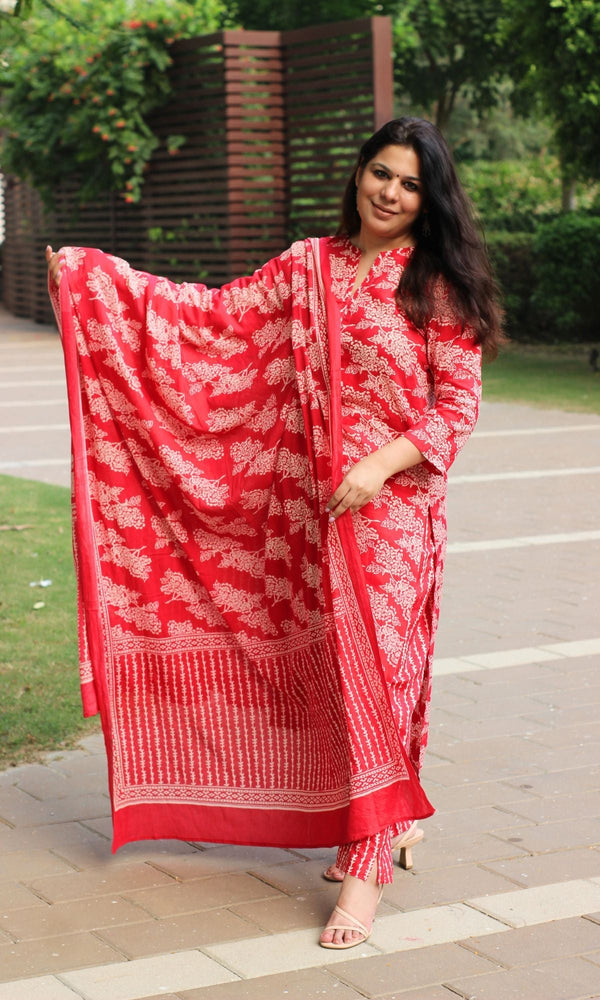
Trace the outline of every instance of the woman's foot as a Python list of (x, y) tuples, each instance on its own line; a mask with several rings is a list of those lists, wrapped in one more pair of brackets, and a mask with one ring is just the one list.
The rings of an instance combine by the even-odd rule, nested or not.
[(370, 934), (375, 913), (382, 891), (377, 882), (376, 864), (366, 881), (345, 874), (337, 903), (318, 942), (324, 947), (331, 948), (349, 948), (364, 942)]
[(323, 878), (328, 881), (341, 883), (344, 879), (344, 872), (340, 869), (334, 864), (331, 864), (327, 869), (323, 871)]

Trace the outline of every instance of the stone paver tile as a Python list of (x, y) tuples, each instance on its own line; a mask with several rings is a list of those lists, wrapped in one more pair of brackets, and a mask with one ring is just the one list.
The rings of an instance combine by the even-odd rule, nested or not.
[(287, 865), (267, 866), (254, 866), (251, 870), (254, 875), (283, 892), (293, 895), (299, 895), (310, 892), (324, 891), (331, 885), (322, 879), (322, 874), (325, 866), (319, 861), (299, 861)]
[[(98, 933), (101, 938), (116, 947), (128, 957), (133, 959), (155, 955), (167, 951), (178, 951), (197, 948), (215, 942), (245, 938), (261, 934), (261, 928), (224, 908), (211, 910), (173, 918), (156, 919), (150, 918), (144, 921), (116, 927), (99, 929)], [(141, 913), (138, 909), (138, 921)]]
[(570, 796), (555, 796), (551, 798), (537, 799), (531, 799), (527, 802), (513, 803), (502, 807), (503, 811), (532, 821), (538, 824), (559, 822), (566, 819), (575, 825), (581, 818), (600, 817), (600, 791), (593, 793), (582, 793)]
[(112, 820), (110, 816), (106, 816), (99, 818), (89, 818), (85, 820), (85, 824), (89, 829), (94, 831), (107, 839), (112, 840), (113, 832)]
[(32, 878), (57, 874), (66, 874), (73, 871), (73, 867), (49, 851), (35, 850), (0, 853), (0, 881), (11, 879), (31, 881)]
[(88, 795), (92, 788), (104, 792), (107, 787), (107, 772), (106, 761), (95, 757), (94, 763), (88, 772), (84, 775), (80, 775), (75, 779), (58, 770), (46, 765), (31, 765), (20, 775), (15, 784), (20, 790), (40, 800), (66, 797), (76, 795)]
[(551, 691), (552, 663), (543, 665), (533, 663), (505, 667), (495, 670), (481, 670), (465, 674), (465, 683), (464, 694), (477, 700), (484, 700), (518, 694), (528, 698), (537, 698), (538, 693)]
[(532, 764), (537, 764), (546, 772), (562, 771), (579, 767), (592, 767), (597, 768), (600, 757), (600, 746), (595, 743), (570, 746), (566, 752), (564, 748), (547, 748), (528, 740), (524, 742), (528, 758)]
[[(437, 731), (447, 740), (475, 742), (478, 746), (480, 741), (517, 736), (525, 736), (542, 743), (545, 735), (549, 730), (549, 726), (541, 726), (522, 716), (489, 717), (480, 720), (455, 718), (445, 720), (443, 727)], [(431, 749), (445, 756), (443, 748), (444, 743), (438, 739), (429, 744)], [(449, 750), (448, 756), (453, 756)]]
[(62, 976), (64, 982), (80, 992), (88, 1000), (138, 1000), (154, 992), (178, 992), (198, 986), (207, 986), (230, 981), (236, 978), (229, 971), (196, 950), (180, 953), (168, 954), (68, 973)]
[(155, 865), (172, 876), (182, 881), (214, 875), (229, 871), (245, 871), (256, 868), (257, 864), (267, 866), (288, 863), (292, 860), (288, 851), (282, 849), (270, 848), (225, 846), (182, 856), (165, 857), (152, 861)]
[(331, 971), (345, 983), (356, 988), (369, 998), (382, 998), (400, 990), (421, 989), (428, 986), (439, 986), (457, 977), (477, 976), (495, 969), (495, 965), (488, 960), (478, 956), (455, 944), (444, 944), (393, 954), (382, 955), (360, 961), (346, 961)]
[[(154, 994), (148, 997), (140, 998), (140, 1000), (180, 1000), (185, 995), (180, 993), (176, 995), (172, 993), (163, 993), (159, 994)], [(215, 987), (207, 987), (211, 990)]]
[(248, 901), (278, 896), (277, 890), (249, 874), (235, 874), (187, 881), (183, 883), (172, 883), (165, 886), (125, 892), (121, 889), (121, 894), (156, 917), (163, 917), (186, 913), (191, 913)]
[(528, 738), (532, 743), (552, 749), (559, 748), (568, 753), (572, 747), (594, 744), (599, 751), (598, 755), (600, 759), (600, 723), (587, 723), (569, 726), (565, 726), (542, 729), (538, 727)]
[(27, 888), (16, 882), (5, 881), (0, 884), (0, 913), (4, 915), (7, 911), (29, 907), (46, 907), (47, 904)]
[(481, 807), (486, 805), (499, 806), (509, 805), (520, 802), (529, 802), (533, 797), (532, 793), (525, 788), (514, 787), (499, 781), (489, 781), (477, 783), (469, 783), (459, 787), (442, 787), (438, 785), (429, 786), (425, 780), (424, 785), (426, 791), (437, 811), (444, 814), (456, 811)]
[(448, 980), (447, 985), (467, 1000), (536, 1000), (581, 1000), (600, 997), (600, 985), (597, 968), (582, 958), (567, 958), (523, 968), (519, 968), (478, 976), (474, 978), (460, 978)]
[(583, 879), (600, 876), (600, 851), (587, 848), (581, 848), (513, 859), (485, 863), (486, 869), (500, 874), (524, 887), (542, 885), (576, 879)]
[(432, 907), (386, 917), (377, 917), (369, 943), (385, 952), (394, 952), (452, 942), (471, 936), (499, 932), (503, 926), (497, 921), (486, 917), (481, 921), (482, 914), (463, 904), (459, 903), (442, 906)]
[(456, 1000), (456, 994), (441, 986), (439, 987), (429, 987), (423, 990), (414, 990), (388, 993), (383, 995), (382, 1000)]
[(236, 905), (230, 908), (237, 914), (261, 928), (274, 933), (303, 928), (313, 928), (325, 923), (331, 911), (334, 901), (322, 892), (296, 897), (282, 895), (278, 898)]
[(4, 788), (0, 793), (0, 817), (13, 826), (22, 827), (80, 820), (105, 816), (110, 812), (110, 803), (108, 797), (102, 794), (74, 795), (61, 798), (47, 799), (43, 801), (36, 799), (17, 788)]
[[(348, 957), (347, 952), (321, 949), (318, 944), (319, 935), (322, 928), (318, 927), (290, 931), (277, 935), (277, 945), (276, 949), (271, 935), (236, 941), (220, 943), (204, 947), (203, 951), (235, 972), (242, 978), (252, 978), (264, 975), (267, 968), (271, 974), (289, 972), (321, 965), (346, 961)], [(352, 949), (354, 960), (376, 955), (375, 949), (367, 942)]]
[(545, 823), (538, 826), (531, 825), (518, 828), (513, 836), (510, 830), (498, 830), (495, 835), (501, 840), (506, 841), (524, 848), (529, 852), (539, 853), (581, 846), (590, 846), (597, 845), (599, 841), (600, 825), (597, 819), (577, 819), (573, 817), (561, 822)]
[(598, 884), (580, 879), (568, 882), (544, 885), (514, 891), (491, 897), (469, 897), (469, 903), (490, 915), (504, 921), (514, 927), (520, 927), (551, 920), (562, 919), (595, 911), (600, 904), (600, 879)]
[(511, 880), (477, 865), (466, 865), (431, 871), (419, 871), (417, 852), (415, 848), (413, 856), (417, 868), (401, 877), (396, 877), (393, 886), (387, 886), (385, 892), (385, 900), (405, 910), (419, 909), (421, 907), (462, 901), (467, 896), (494, 894), (512, 890), (516, 887)]
[[(528, 717), (532, 711), (540, 712), (540, 704), (522, 696), (510, 693), (507, 697), (498, 697), (494, 700), (476, 701), (470, 701), (462, 700), (444, 708), (441, 714), (445, 727), (452, 733), (452, 724), (457, 723), (478, 726), (483, 725), (489, 722), (517, 717)], [(437, 703), (437, 694), (434, 682), (433, 702)], [(465, 736), (469, 739), (469, 731), (466, 727)], [(435, 719), (434, 712), (431, 719)]]
[(600, 790), (600, 767), (570, 769), (549, 774), (538, 774), (518, 779), (506, 779), (507, 786), (541, 797), (549, 797), (555, 795), (571, 795), (590, 790)]
[(0, 1000), (81, 1000), (76, 994), (56, 978), (49, 976), (43, 976), (20, 981), (15, 981), (8, 983), (0, 984)]
[(427, 768), (423, 768), (429, 779), (447, 787), (455, 787), (472, 782), (497, 781), (507, 781), (519, 778), (524, 782), (527, 778), (536, 776), (543, 772), (544, 768), (528, 759), (530, 746), (526, 748), (528, 752), (525, 756), (509, 754), (507, 748), (510, 742), (504, 741), (504, 749), (499, 757), (490, 756), (478, 761), (474, 750), (472, 760), (451, 766), (435, 768), (435, 775)]
[(415, 849), (414, 859), (419, 871), (430, 869), (442, 869), (447, 867), (521, 856), (526, 852), (518, 845), (503, 841), (489, 834), (479, 834), (472, 838), (468, 836), (440, 838), (436, 837), (427, 838), (419, 845), (418, 854)]
[[(495, 736), (489, 739), (448, 740), (444, 747), (437, 745), (436, 753), (453, 764), (466, 764), (472, 761), (478, 761), (493, 758), (499, 761), (505, 759), (507, 738), (510, 734), (510, 751), (513, 760), (525, 760), (530, 756), (532, 744), (520, 736), (506, 733), (501, 736)], [(539, 754), (539, 747), (536, 743), (534, 748)]]
[(110, 867), (138, 862), (149, 863), (159, 868), (163, 868), (163, 861), (168, 861), (180, 855), (195, 855), (201, 852), (192, 845), (174, 840), (150, 842), (146, 841), (128, 844), (122, 847), (114, 854), (112, 853), (111, 842), (99, 836), (95, 837), (86, 843), (66, 845), (54, 848), (54, 854), (61, 857), (79, 869)]
[(597, 702), (564, 709), (556, 705), (543, 707), (538, 703), (534, 711), (528, 710), (527, 717), (535, 724), (546, 724), (558, 728), (563, 726), (568, 728), (579, 725), (584, 725), (597, 722), (598, 712)]
[[(187, 991), (180, 994), (182, 1000), (364, 1000), (363, 995), (342, 984), (329, 973), (316, 969), (302, 970), (266, 976), (203, 989)], [(438, 1000), (434, 996), (429, 1000)], [(448, 1000), (447, 996), (439, 1000)]]
[(552, 960), (559, 956), (565, 957), (582, 955), (600, 949), (600, 926), (581, 917), (557, 920), (482, 937), (472, 936), (461, 944), (480, 955), (486, 956), (496, 963), (507, 967), (529, 965)]
[(523, 665), (532, 663), (539, 664), (560, 658), (557, 653), (538, 647), (521, 647), (480, 654), (467, 655), (463, 657), (466, 661), (490, 669), (501, 669), (506, 667)]
[(559, 691), (553, 690), (536, 693), (531, 695), (532, 699), (546, 705), (554, 705), (560, 709), (566, 709), (592, 703), (597, 705), (600, 700), (600, 685), (597, 684), (593, 686), (578, 686)]
[(22, 850), (32, 850), (63, 849), (74, 844), (88, 844), (107, 841), (96, 832), (77, 822), (49, 824), (36, 827), (22, 827), (11, 829), (2, 829), (0, 851), (7, 852)]
[(120, 953), (90, 933), (76, 933), (0, 946), (0, 980), (5, 981), (61, 972), (71, 969), (119, 960), (121, 957)]
[(491, 832), (508, 828), (527, 826), (533, 821), (524, 816), (520, 816), (515, 812), (508, 811), (507, 807), (500, 809), (490, 806), (483, 806), (449, 812), (437, 812), (427, 822), (427, 833), (435, 839), (451, 836), (468, 835)]
[[(73, 933), (79, 931), (94, 931), (102, 928), (129, 923), (138, 922), (146, 916), (136, 907), (121, 899), (108, 896), (101, 896), (82, 900), (78, 900), (41, 907), (35, 907), (10, 911), (0, 918), (0, 927), (9, 933), (17, 940), (27, 940)], [(114, 942), (118, 948), (118, 938)]]
[(164, 873), (158, 871), (149, 865), (139, 863), (126, 865), (116, 865), (112, 868), (100, 869), (93, 869), (64, 876), (51, 876), (35, 880), (31, 884), (31, 889), (52, 903), (63, 902), (69, 900), (82, 899), (86, 897), (128, 892), (137, 889), (172, 885), (173, 880)]

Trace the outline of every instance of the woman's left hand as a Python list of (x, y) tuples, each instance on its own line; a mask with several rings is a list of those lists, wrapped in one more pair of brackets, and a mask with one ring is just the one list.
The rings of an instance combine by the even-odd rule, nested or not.
[(380, 491), (389, 475), (389, 471), (376, 452), (361, 460), (350, 469), (328, 502), (327, 507), (331, 517), (335, 519), (342, 515), (346, 510), (357, 511), (374, 498)]

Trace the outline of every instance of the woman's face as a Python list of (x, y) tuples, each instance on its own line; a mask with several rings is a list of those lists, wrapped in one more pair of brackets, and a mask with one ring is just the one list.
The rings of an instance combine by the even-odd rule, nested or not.
[(357, 171), (357, 207), (361, 222), (359, 240), (363, 250), (379, 247), (391, 248), (411, 245), (415, 242), (412, 233), (413, 224), (421, 212), (424, 196), (419, 159), (415, 151), (410, 146), (388, 145), (380, 150), (375, 157)]

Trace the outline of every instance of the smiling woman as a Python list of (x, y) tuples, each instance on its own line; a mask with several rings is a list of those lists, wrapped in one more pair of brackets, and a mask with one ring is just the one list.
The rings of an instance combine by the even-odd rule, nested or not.
[(423, 201), (419, 159), (415, 151), (409, 146), (388, 145), (384, 147), (375, 159), (358, 169), (356, 181), (356, 206), (361, 219), (360, 246), (363, 253), (369, 253), (374, 248), (378, 251), (382, 248), (399, 248), (414, 245), (413, 226), (420, 213)]
[(88, 714), (101, 711), (110, 761), (115, 848), (130, 840), (157, 837), (297, 847), (342, 845), (323, 877), (342, 883), (339, 901), (319, 941), (326, 948), (351, 948), (368, 938), (382, 886), (393, 881), (392, 849), (399, 848), (405, 868), (422, 833), (416, 821), (433, 812), (418, 779), (427, 741), (432, 659), (444, 558), (446, 473), (478, 418), (481, 344), (493, 350), (500, 336), (494, 286), (445, 142), (433, 125), (418, 119), (400, 119), (385, 126), (363, 146), (346, 191), (341, 229), (336, 236), (300, 241), (256, 272), (218, 289), (169, 282), (92, 249), (48, 250), (51, 292), (64, 338), (74, 450), (75, 535), (81, 598), (80, 633), (84, 701)]

